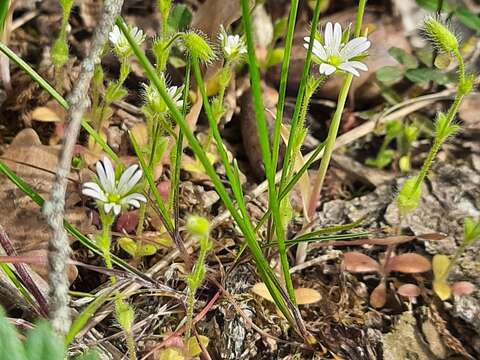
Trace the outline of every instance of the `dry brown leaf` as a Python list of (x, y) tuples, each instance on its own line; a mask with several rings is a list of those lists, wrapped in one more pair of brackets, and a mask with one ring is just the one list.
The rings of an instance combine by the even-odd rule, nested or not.
[(395, 271), (405, 273), (419, 273), (426, 272), (431, 270), (431, 264), (429, 260), (422, 256), (414, 253), (407, 253), (392, 257), (388, 264), (388, 271)]
[(298, 288), (294, 290), (294, 291), (296, 299), (298, 305), (303, 305), (312, 304), (317, 302), (321, 300), (322, 296), (321, 295), (317, 290), (309, 288)]
[[(49, 229), (39, 207), (28, 197), (12, 183), (0, 175), (0, 200), (2, 204), (0, 211), (0, 221), (8, 233), (18, 253), (23, 254), (33, 251), (46, 250), (50, 234)], [(60, 147), (43, 145), (34, 129), (25, 129), (16, 136), (4, 154), (1, 160), (28, 184), (33, 187), (43, 198), (48, 196), (54, 179)], [(78, 201), (78, 182), (70, 182), (67, 193), (66, 206), (66, 220), (71, 223), (85, 233), (91, 232), (91, 228), (85, 210), (75, 206)], [(71, 178), (76, 178), (72, 173)]]
[(382, 308), (386, 303), (387, 294), (386, 291), (386, 287), (385, 283), (382, 282), (373, 290), (370, 296), (370, 304), (375, 308)]
[(143, 123), (138, 123), (133, 126), (130, 130), (131, 133), (140, 147), (144, 147), (147, 145), (148, 141), (148, 130), (146, 124), (142, 122)]
[(350, 272), (356, 273), (375, 272), (380, 272), (380, 266), (378, 262), (370, 257), (364, 254), (357, 252), (348, 252), (343, 255), (343, 260), (342, 264), (345, 269)]
[(32, 120), (36, 121), (45, 122), (58, 122), (62, 121), (62, 118), (52, 109), (46, 106), (42, 106), (35, 109), (34, 109), (31, 115), (32, 119)]
[(458, 296), (462, 296), (469, 295), (473, 292), (475, 291), (475, 285), (467, 281), (459, 281), (454, 283), (453, 283), (451, 287), (454, 294)]
[(397, 289), (397, 293), (402, 296), (412, 298), (419, 296), (421, 294), (421, 290), (417, 285), (413, 284), (403, 284)]
[[(317, 290), (309, 288), (298, 288), (294, 290), (296, 300), (298, 305), (304, 305), (311, 304), (317, 302), (321, 300), (321, 294)], [(267, 286), (262, 282), (261, 282), (254, 285), (251, 290), (253, 293), (273, 303), (274, 301), (268, 290)]]

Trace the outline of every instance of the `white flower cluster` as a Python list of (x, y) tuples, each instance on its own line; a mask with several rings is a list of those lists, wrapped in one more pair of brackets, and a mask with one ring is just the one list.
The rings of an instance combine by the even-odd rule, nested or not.
[(228, 35), (225, 31), (223, 27), (221, 27), (220, 32), (218, 36), (222, 50), (226, 58), (231, 60), (242, 56), (247, 53), (247, 49), (244, 40), (238, 35)]
[(121, 175), (117, 182), (115, 172), (112, 163), (108, 158), (104, 157), (103, 160), (96, 162), (97, 182), (87, 182), (83, 184), (82, 193), (95, 199), (102, 206), (106, 214), (112, 211), (116, 216), (123, 210), (129, 206), (140, 208), (140, 202), (148, 201), (144, 195), (132, 191), (141, 178), (143, 173), (137, 164), (132, 165), (125, 170)]
[[(333, 25), (330, 21), (325, 27), (324, 42), (322, 43), (314, 38), (313, 51), (314, 59), (320, 64), (319, 69), (320, 73), (328, 76), (338, 71), (347, 72), (356, 76), (360, 75), (358, 70), (367, 71), (368, 67), (363, 63), (357, 60), (358, 56), (363, 56), (370, 47), (372, 43), (365, 37), (358, 37), (342, 44), (342, 39), (343, 35), (341, 26), (338, 22)], [(305, 37), (305, 48), (307, 48), (311, 37)]]
[[(167, 106), (157, 89), (153, 84), (143, 84), (143, 97), (145, 102), (145, 106), (154, 113), (163, 113), (168, 110)], [(164, 76), (162, 74), (162, 79), (166, 87), (166, 91), (176, 107), (179, 108), (183, 108), (183, 86), (167, 86), (166, 81)]]
[[(131, 55), (132, 51), (131, 47), (127, 39), (120, 29), (116, 24), (113, 29), (109, 34), (109, 39), (113, 46), (114, 50), (116, 54), (119, 58), (125, 58)], [(139, 45), (145, 40), (145, 35), (142, 30), (137, 27), (129, 27), (129, 33), (135, 42)]]

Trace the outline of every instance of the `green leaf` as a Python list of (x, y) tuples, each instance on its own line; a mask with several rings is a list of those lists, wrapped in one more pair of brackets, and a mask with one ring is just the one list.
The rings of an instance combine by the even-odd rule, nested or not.
[(405, 74), (407, 78), (411, 81), (415, 83), (422, 83), (430, 81), (434, 81), (436, 83), (440, 85), (444, 85), (451, 82), (451, 81), (447, 74), (441, 72), (436, 69), (430, 68), (420, 68), (418, 69), (411, 69), (407, 70)]
[(434, 58), (434, 53), (431, 47), (430, 46), (426, 46), (416, 50), (415, 53), (416, 57), (425, 65), (429, 67), (433, 66)]
[[(416, 0), (416, 3), (421, 7), (431, 12), (436, 12), (438, 8), (438, 4), (440, 0)], [(442, 8), (441, 10), (444, 12), (448, 12), (451, 10), (451, 6), (449, 5), (447, 1), (443, 1)]]
[(41, 322), (37, 327), (29, 332), (25, 346), (28, 360), (64, 360), (64, 345), (62, 341), (52, 330), (47, 322)]
[(395, 47), (391, 47), (388, 52), (391, 56), (397, 60), (400, 64), (404, 65), (407, 69), (411, 69), (419, 67), (418, 66), (418, 60), (412, 55), (408, 53), (404, 50), (400, 48)]
[(5, 317), (4, 311), (0, 306), (0, 360), (9, 360), (13, 359), (18, 360), (26, 360), (25, 352), (23, 347), (17, 335), (16, 329), (11, 325)]
[(186, 29), (192, 20), (192, 13), (184, 4), (180, 4), (175, 6), (168, 19), (168, 26), (177, 31), (182, 31)]
[(0, 34), (2, 34), (5, 26), (6, 20), (8, 14), (8, 10), (10, 5), (10, 1), (8, 0), (0, 2)]
[(460, 7), (456, 9), (455, 14), (461, 23), (473, 30), (479, 32), (480, 32), (480, 17), (464, 7)]
[(273, 34), (273, 40), (275, 41), (279, 38), (286, 32), (288, 23), (288, 17), (286, 16), (283, 17), (275, 21), (274, 25)]
[(397, 120), (391, 120), (393, 121), (389, 121), (385, 126), (385, 130), (386, 134), (389, 138), (393, 138), (400, 134), (402, 130), (402, 125), (401, 121)]
[(89, 351), (88, 353), (84, 354), (81, 355), (75, 358), (75, 360), (100, 360), (99, 356), (98, 355), (95, 351)]
[(402, 79), (404, 75), (404, 71), (402, 68), (395, 66), (385, 66), (376, 71), (376, 79), (386, 85), (390, 85), (394, 84)]
[(395, 153), (392, 149), (388, 149), (379, 153), (375, 159), (371, 158), (367, 159), (366, 164), (370, 166), (374, 166), (380, 169), (381, 169), (387, 166), (391, 163)]
[[(106, 291), (99, 296), (94, 299), (75, 319), (69, 329), (64, 341), (66, 348), (73, 341), (76, 335), (80, 332), (90, 319), (101, 306), (108, 300), (110, 295), (112, 291), (110, 287), (110, 291)], [(83, 356), (89, 356), (87, 355), (82, 355), (78, 360), (82, 359), (83, 360), (90, 359), (90, 356), (84, 359)]]
[(480, 218), (476, 220), (475, 220), (471, 218), (465, 218), (464, 223), (464, 243), (468, 245), (477, 240), (480, 239)]
[(268, 60), (267, 68), (278, 64), (281, 63), (284, 57), (284, 48), (277, 48), (273, 49)]

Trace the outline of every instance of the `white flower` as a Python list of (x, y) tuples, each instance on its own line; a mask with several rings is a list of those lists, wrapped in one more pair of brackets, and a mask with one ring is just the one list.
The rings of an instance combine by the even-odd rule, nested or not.
[(146, 202), (147, 200), (145, 196), (139, 193), (131, 192), (142, 176), (142, 171), (137, 164), (129, 166), (122, 174), (117, 182), (115, 172), (111, 162), (106, 156), (103, 160), (96, 163), (97, 178), (97, 182), (88, 182), (83, 185), (82, 193), (95, 199), (103, 206), (105, 213), (109, 213), (112, 209), (114, 214), (117, 215), (121, 212), (122, 208), (126, 208), (130, 205), (136, 208), (140, 208), (140, 202)]
[[(145, 106), (151, 111), (158, 114), (166, 112), (168, 109), (166, 104), (155, 86), (151, 84), (143, 84), (144, 91), (143, 94), (145, 102)], [(177, 108), (181, 108), (183, 105), (183, 101), (182, 97), (183, 87), (172, 86), (168, 87), (165, 80), (162, 75), (162, 78), (166, 87), (166, 91), (171, 98)]]
[[(316, 59), (320, 64), (319, 70), (321, 74), (330, 75), (337, 71), (342, 71), (350, 73), (356, 76), (360, 75), (358, 70), (367, 71), (368, 67), (362, 62), (355, 60), (355, 58), (364, 55), (365, 51), (370, 48), (371, 42), (365, 37), (358, 37), (351, 40), (346, 43), (342, 43), (342, 31), (341, 26), (338, 22), (332, 25), (331, 21), (326, 25), (323, 44), (315, 38), (312, 51)], [(311, 37), (305, 37), (305, 48), (307, 48)]]
[(174, 102), (175, 106), (179, 108), (183, 106), (182, 93), (183, 86), (179, 88), (180, 87), (174, 86), (172, 86), (167, 88), (167, 92), (170, 97), (171, 97), (173, 102)]
[(238, 35), (228, 35), (221, 26), (220, 32), (218, 36), (222, 49), (226, 58), (234, 58), (238, 56), (241, 56), (247, 53), (247, 49), (244, 40)]
[[(113, 29), (109, 34), (109, 39), (113, 46), (116, 53), (118, 57), (123, 58), (128, 57), (132, 51), (129, 42), (120, 29), (116, 24)], [(134, 41), (139, 45), (145, 40), (145, 35), (142, 30), (137, 27), (129, 27), (129, 32)]]

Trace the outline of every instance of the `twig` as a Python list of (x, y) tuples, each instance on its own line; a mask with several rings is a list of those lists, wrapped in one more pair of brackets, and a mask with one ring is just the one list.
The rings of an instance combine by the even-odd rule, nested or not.
[(106, 0), (100, 22), (93, 36), (90, 54), (83, 60), (79, 77), (68, 99), (70, 104), (67, 119), (68, 126), (65, 133), (63, 145), (57, 169), (55, 181), (52, 187), (50, 200), (45, 203), (43, 212), (52, 231), (52, 235), (49, 241), (49, 257), (50, 317), (54, 330), (60, 334), (64, 334), (68, 331), (71, 321), (70, 311), (68, 307), (69, 300), (68, 291), (69, 286), (66, 269), (70, 253), (70, 247), (67, 236), (63, 226), (67, 178), (70, 172), (73, 149), (78, 137), (82, 117), (88, 104), (88, 92), (95, 65), (100, 62), (102, 52), (115, 19), (120, 13), (120, 11), (124, 0)]

